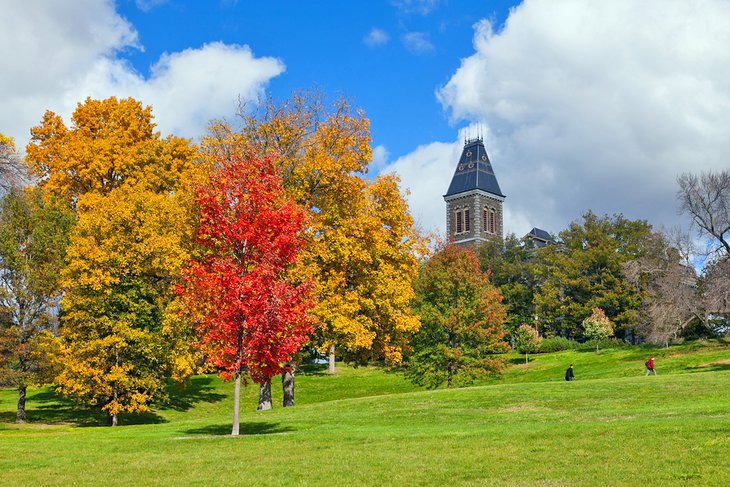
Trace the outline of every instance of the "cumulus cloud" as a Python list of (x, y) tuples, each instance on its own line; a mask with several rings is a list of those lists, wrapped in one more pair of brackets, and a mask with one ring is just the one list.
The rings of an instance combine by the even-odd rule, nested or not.
[(462, 146), (458, 142), (454, 143), (433, 142), (419, 147), (414, 151), (391, 162), (382, 172), (394, 172), (400, 177), (402, 188), (410, 193), (406, 198), (415, 221), (424, 230), (428, 232), (436, 231), (443, 233), (446, 207), (441, 196), (446, 192), (460, 154)]
[(389, 152), (387, 148), (382, 145), (378, 145), (372, 149), (372, 160), (369, 166), (372, 169), (377, 172), (381, 169), (386, 166), (389, 158)]
[[(677, 215), (675, 176), (684, 171), (720, 170), (728, 167), (730, 112), (730, 20), (730, 3), (718, 0), (659, 0), (639, 2), (628, 0), (603, 2), (528, 0), (512, 11), (502, 31), (494, 32), (488, 19), (475, 25), (474, 51), (436, 94), (454, 120), (481, 121), (489, 127), (488, 151), (505, 195), (508, 216), (525, 220), (525, 232), (533, 225), (557, 232), (589, 208), (598, 213), (623, 213), (626, 217), (646, 219), (657, 225), (672, 226), (684, 220)], [(410, 160), (420, 149), (402, 160)]]
[(140, 48), (135, 28), (116, 13), (113, 1), (89, 0), (68, 3), (58, 2), (26, 2), (22, 0), (11, 0), (4, 4), (4, 12), (12, 22), (7, 22), (0, 32), (0, 57), (3, 61), (3, 75), (0, 80), (0, 132), (15, 136), (20, 149), (28, 142), (30, 127), (38, 124), (44, 111), (50, 109), (67, 118), (78, 103), (88, 96), (96, 98), (132, 96), (151, 106), (161, 131), (189, 137), (203, 135), (208, 119), (235, 113), (238, 99), (256, 99), (271, 78), (283, 72), (285, 68), (280, 60), (272, 58), (256, 58), (248, 46), (213, 43), (201, 47), (163, 55), (151, 68), (150, 77), (144, 77), (123, 59), (124, 50)]
[(387, 43), (390, 39), (388, 35), (384, 30), (378, 28), (374, 28), (364, 37), (363, 41), (367, 46), (371, 48), (381, 46)]
[(403, 35), (402, 38), (403, 43), (406, 48), (413, 53), (418, 54), (423, 54), (431, 52), (434, 50), (434, 46), (430, 41), (427, 33), (421, 32), (410, 32)]

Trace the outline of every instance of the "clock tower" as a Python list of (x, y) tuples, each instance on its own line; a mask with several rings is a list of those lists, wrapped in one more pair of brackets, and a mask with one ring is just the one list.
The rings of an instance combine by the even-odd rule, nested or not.
[(467, 140), (447, 192), (443, 197), (446, 202), (447, 238), (461, 245), (478, 245), (489, 239), (497, 238), (503, 239), (503, 203), (506, 197), (502, 193), (481, 137)]

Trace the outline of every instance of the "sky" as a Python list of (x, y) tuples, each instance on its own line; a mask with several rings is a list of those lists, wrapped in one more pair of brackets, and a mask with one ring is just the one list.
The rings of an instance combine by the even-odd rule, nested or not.
[(730, 0), (359, 0), (237, 0), (70, 0), (3, 0), (0, 15), (0, 133), (13, 136), (22, 150), (46, 109), (60, 114), (67, 122), (77, 103), (87, 98), (134, 97), (151, 106), (160, 132), (198, 139), (212, 118), (234, 118), (239, 99), (251, 108), (265, 95), (281, 101), (297, 90), (317, 88), (332, 98), (345, 97), (371, 120), (374, 154), (370, 175), (398, 173), (416, 223), (425, 231), (445, 231), (445, 194), (466, 138), (481, 133), (505, 198), (505, 231), (524, 236), (534, 225), (556, 234), (589, 209), (599, 214), (619, 214), (667, 228), (688, 223), (678, 212), (676, 176), (682, 173), (728, 169), (730, 146)]

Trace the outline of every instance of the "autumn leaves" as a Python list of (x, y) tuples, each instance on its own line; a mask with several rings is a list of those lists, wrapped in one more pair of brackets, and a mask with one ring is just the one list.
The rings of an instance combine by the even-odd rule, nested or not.
[(244, 117), (240, 129), (216, 121), (198, 146), (177, 137), (162, 138), (155, 129), (151, 109), (132, 99), (87, 100), (75, 109), (70, 127), (50, 111), (44, 116), (27, 149), (27, 163), (46, 197), (59, 199), (76, 215), (63, 270), (57, 385), (59, 392), (106, 411), (114, 425), (119, 413), (148, 411), (151, 402), (165, 396), (165, 378), (185, 379), (204, 358), (223, 375), (267, 384), (306, 342), (323, 350), (334, 347), (350, 360), (384, 359), (393, 364), (400, 363), (411, 336), (421, 325), (410, 305), (415, 295), (411, 285), (418, 272), (417, 253), (423, 250), (423, 240), (416, 232), (395, 176), (364, 178), (371, 155), (368, 120), (341, 102), (327, 110), (316, 95), (302, 94), (279, 106), (269, 102), (256, 114)]

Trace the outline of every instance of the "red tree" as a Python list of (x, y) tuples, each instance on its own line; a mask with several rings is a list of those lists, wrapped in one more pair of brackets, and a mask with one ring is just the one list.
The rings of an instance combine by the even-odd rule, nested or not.
[(234, 413), (232, 435), (239, 434), (240, 382), (244, 373), (261, 386), (259, 409), (271, 408), (270, 390), (272, 377), (282, 371), (282, 363), (287, 362), (308, 338), (311, 326), (307, 311), (311, 306), (308, 283), (297, 283), (288, 277), (288, 270), (297, 260), (304, 242), (302, 233), (305, 223), (305, 211), (286, 198), (279, 176), (270, 158), (261, 158), (249, 153), (218, 160), (218, 168), (196, 192), (200, 221), (196, 240), (203, 250), (199, 258), (193, 260), (185, 277), (181, 292), (194, 313), (203, 351), (211, 362), (221, 370), (220, 375), (227, 380), (235, 377)]

